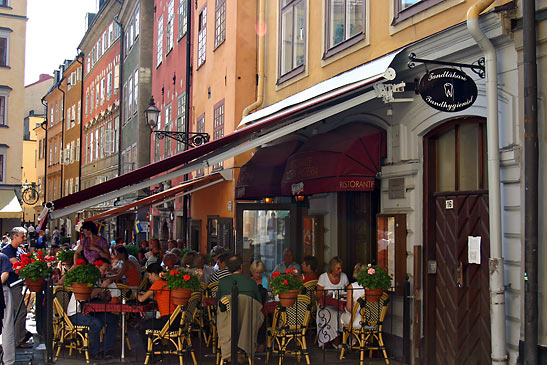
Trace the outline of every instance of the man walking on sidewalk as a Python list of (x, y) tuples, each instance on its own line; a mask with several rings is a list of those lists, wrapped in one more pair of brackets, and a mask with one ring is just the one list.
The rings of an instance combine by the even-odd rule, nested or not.
[[(11, 267), (7, 283), (10, 285), (10, 290), (13, 302), (13, 312), (16, 313), (20, 306), (19, 314), (15, 320), (15, 342), (18, 348), (31, 348), (33, 345), (26, 342), (32, 337), (32, 334), (26, 330), (26, 318), (27, 310), (25, 305), (19, 305), (23, 299), (22, 293), (23, 283)], [(14, 227), (10, 234), (12, 242), (2, 249), (2, 253), (6, 255), (12, 265), (16, 262), (19, 262), (19, 254), (18, 250), (19, 246), (25, 242), (26, 230), (22, 227)]]

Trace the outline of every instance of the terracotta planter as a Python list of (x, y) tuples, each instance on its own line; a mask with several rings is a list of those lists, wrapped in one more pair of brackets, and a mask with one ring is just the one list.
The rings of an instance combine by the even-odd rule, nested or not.
[(175, 289), (171, 290), (171, 292), (172, 302), (176, 305), (186, 305), (188, 301), (192, 294), (192, 290), (188, 288), (177, 288), (179, 289)]
[(371, 289), (365, 288), (365, 294), (367, 303), (368, 302), (378, 302), (383, 293), (383, 289)]
[(40, 292), (43, 286), (44, 280), (44, 278), (41, 278), (36, 281), (31, 281), (30, 279), (26, 278), (25, 280), (25, 284), (31, 293), (32, 292)]
[(280, 305), (284, 307), (289, 307), (295, 304), (297, 297), (300, 292), (300, 290), (291, 290), (288, 292), (279, 294)]
[(90, 287), (86, 284), (81, 284), (74, 282), (73, 281), (72, 286), (73, 292), (75, 296), (76, 300), (82, 301), (86, 301), (89, 300), (92, 289), (92, 287)]

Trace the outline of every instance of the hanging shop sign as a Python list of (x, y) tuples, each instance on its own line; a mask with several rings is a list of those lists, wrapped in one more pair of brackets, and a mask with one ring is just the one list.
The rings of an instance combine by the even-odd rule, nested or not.
[(440, 68), (427, 72), (421, 79), (418, 88), (420, 94), (425, 102), (432, 107), (438, 110), (446, 112), (457, 112), (469, 108), (475, 101), (477, 97), (477, 87), (473, 79), (462, 71), (452, 68)]

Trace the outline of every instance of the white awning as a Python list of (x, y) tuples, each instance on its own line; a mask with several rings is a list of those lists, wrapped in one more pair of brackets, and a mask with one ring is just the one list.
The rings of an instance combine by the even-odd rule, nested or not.
[(22, 208), (16, 195), (14, 190), (0, 190), (0, 218), (22, 218)]

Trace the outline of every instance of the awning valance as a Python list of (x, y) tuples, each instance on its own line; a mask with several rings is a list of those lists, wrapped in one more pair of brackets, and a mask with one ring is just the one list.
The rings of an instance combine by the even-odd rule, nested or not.
[(380, 169), (381, 158), (386, 156), (386, 136), (384, 131), (371, 125), (360, 123), (351, 123), (329, 132), (311, 137), (298, 151), (288, 158), (282, 180), (281, 189), (283, 195), (306, 195), (326, 192), (347, 191), (369, 191), (374, 190), (376, 176)]
[(241, 168), (235, 190), (235, 199), (250, 200), (281, 195), (281, 180), (285, 167), (286, 160), (292, 153), (296, 151), (301, 144), (299, 141), (294, 140), (258, 149), (251, 159), (244, 165)]
[(0, 218), (22, 218), (22, 208), (16, 195), (14, 190), (0, 190)]

